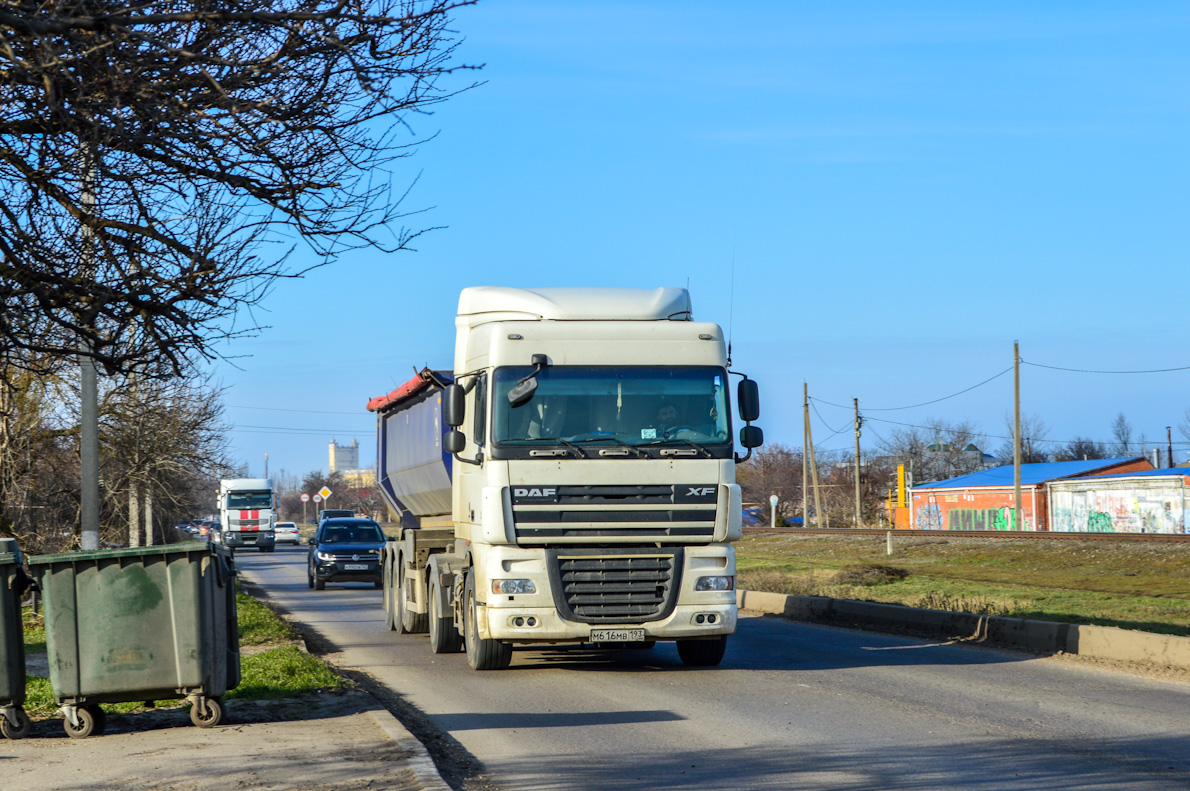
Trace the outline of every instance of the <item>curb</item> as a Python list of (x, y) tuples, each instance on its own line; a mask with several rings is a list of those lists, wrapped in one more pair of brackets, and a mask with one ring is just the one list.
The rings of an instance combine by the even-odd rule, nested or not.
[(856, 627), (878, 631), (907, 631), (932, 637), (982, 642), (1047, 654), (1064, 653), (1105, 660), (1147, 663), (1190, 670), (1190, 637), (1166, 635), (1107, 627), (910, 608), (899, 605), (739, 590), (736, 598), (740, 609), (779, 615), (794, 620)]
[(424, 745), (417, 739), (385, 708), (368, 712), (379, 727), (396, 745), (410, 752), (410, 756), (406, 759), (409, 769), (424, 791), (453, 791), (443, 779)]

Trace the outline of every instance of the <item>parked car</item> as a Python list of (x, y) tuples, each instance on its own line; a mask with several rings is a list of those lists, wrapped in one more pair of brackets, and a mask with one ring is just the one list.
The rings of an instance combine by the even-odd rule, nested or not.
[(322, 591), (328, 582), (372, 582), (377, 589), (381, 587), (381, 573), (380, 564), (381, 552), (387, 540), (378, 523), (368, 518), (325, 518), (320, 524), (314, 537), (309, 540), (310, 547), (308, 555), (308, 587)]
[(300, 538), (298, 526), (293, 522), (278, 522), (275, 526), (275, 543), (285, 543), (300, 544)]

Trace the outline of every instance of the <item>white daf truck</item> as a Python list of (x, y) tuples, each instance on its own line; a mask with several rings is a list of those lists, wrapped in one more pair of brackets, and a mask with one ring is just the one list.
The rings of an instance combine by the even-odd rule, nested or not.
[(434, 653), (463, 651), (476, 670), (507, 668), (514, 644), (590, 643), (599, 646), (650, 646), (656, 641), (674, 641), (685, 664), (718, 665), (737, 621), (734, 542), (741, 536), (741, 496), (735, 477), (736, 454), (729, 375), (741, 376), (735, 405), (742, 423), (738, 443), (749, 452), (762, 444), (756, 382), (728, 370), (729, 358), (720, 326), (693, 321), (686, 289), (522, 289), (481, 287), (461, 291), (453, 371), (423, 371), (399, 388), (367, 403), (378, 416), (378, 483), (394, 517), (401, 521), (401, 535), (385, 548), (381, 575), (390, 630), (428, 633)]
[(230, 548), (255, 547), (261, 551), (272, 552), (275, 548), (275, 528), (276, 518), (275, 497), (272, 479), (247, 479), (226, 479), (221, 481), (218, 496), (222, 544)]

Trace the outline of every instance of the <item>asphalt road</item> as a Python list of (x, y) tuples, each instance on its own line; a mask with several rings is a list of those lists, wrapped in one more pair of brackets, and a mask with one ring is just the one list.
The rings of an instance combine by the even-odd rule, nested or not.
[(1156, 681), (984, 649), (946, 645), (756, 617), (743, 617), (721, 668), (687, 669), (670, 643), (649, 651), (516, 650), (510, 670), (484, 673), (471, 672), (463, 655), (432, 655), (426, 635), (399, 635), (386, 629), (379, 591), (366, 584), (329, 585), (322, 593), (306, 588), (304, 548), (279, 547), (275, 553), (237, 552), (240, 571), (300, 620), (340, 648), (339, 663), (363, 670), (406, 699), (480, 761), (501, 789), (975, 789), (1190, 789), (1190, 685)]

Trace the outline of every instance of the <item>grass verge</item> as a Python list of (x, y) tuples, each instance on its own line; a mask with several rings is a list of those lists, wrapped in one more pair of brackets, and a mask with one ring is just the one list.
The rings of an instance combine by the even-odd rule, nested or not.
[(1056, 540), (894, 536), (894, 554), (887, 556), (885, 536), (770, 534), (746, 537), (737, 544), (738, 586), (742, 589), (903, 604), (914, 607), (1116, 627), (1177, 635), (1190, 635), (1190, 545)]

